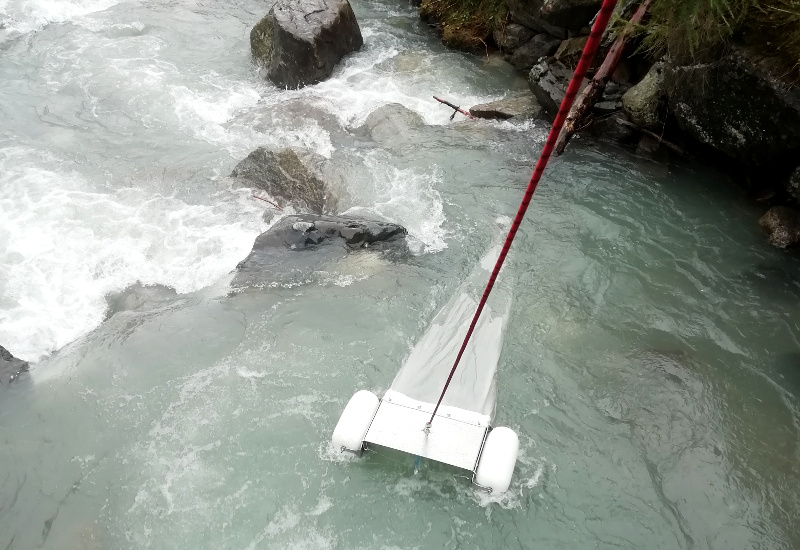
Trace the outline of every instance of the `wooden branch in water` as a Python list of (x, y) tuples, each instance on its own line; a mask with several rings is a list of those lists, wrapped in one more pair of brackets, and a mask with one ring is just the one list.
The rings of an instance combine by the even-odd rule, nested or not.
[[(607, 83), (620, 61), (629, 36), (627, 27), (619, 35), (608, 52), (604, 61), (595, 74), (575, 101), (568, 117), (556, 143), (555, 151), (558, 156), (563, 152), (569, 140), (574, 133), (577, 125), (582, 118), (586, 116), (601, 95)], [(641, 22), (652, 0), (644, 0), (631, 17), (628, 28)]]
[(253, 194), (252, 197), (253, 198), (263, 201), (273, 206), (279, 210), (280, 211), (284, 210), (279, 206), (279, 205), (272, 201), (268, 199), (261, 197), (257, 195)]

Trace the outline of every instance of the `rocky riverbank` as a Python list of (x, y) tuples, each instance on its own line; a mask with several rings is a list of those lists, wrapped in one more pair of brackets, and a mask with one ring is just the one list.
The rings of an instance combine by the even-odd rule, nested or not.
[[(794, 208), (800, 199), (800, 90), (775, 57), (735, 36), (703, 58), (679, 61), (672, 56), (655, 57), (641, 54), (638, 40), (632, 40), (597, 101), (580, 126), (582, 132), (629, 147), (641, 155), (661, 160), (668, 154), (678, 154), (716, 165), (728, 172), (764, 204), (765, 217), (761, 222), (773, 244), (782, 248), (800, 245), (800, 234), (793, 228), (800, 225), (800, 211)], [(596, 0), (505, 0), (504, 7), (493, 1), (494, 13), (503, 14), (490, 23), (491, 33), (479, 41), (487, 50), (494, 49), (526, 76), (533, 95), (545, 114), (554, 115), (601, 3)], [(421, 15), (442, 30), (449, 10), (458, 10), (464, 7), (439, 8), (432, 20), (434, 0), (421, 1)], [(608, 36), (594, 62), (595, 70), (609, 51), (613, 36)], [(636, 6), (634, 2), (620, 2), (618, 15), (625, 20)], [(475, 45), (474, 38), (459, 44), (467, 49)], [(481, 112), (493, 112), (492, 105), (479, 107)], [(446, 43), (457, 47), (451, 32)]]

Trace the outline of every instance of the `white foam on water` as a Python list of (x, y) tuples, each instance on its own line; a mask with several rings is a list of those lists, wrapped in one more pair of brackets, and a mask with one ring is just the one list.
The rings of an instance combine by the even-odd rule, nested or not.
[[(297, 146), (311, 149), (329, 158), (333, 150), (329, 134), (314, 121), (305, 120), (297, 124), (267, 124), (268, 130), (254, 128), (254, 124), (236, 120), (240, 115), (256, 111), (265, 90), (271, 89), (268, 83), (253, 79), (251, 74), (221, 74), (212, 69), (179, 66), (174, 61), (165, 38), (145, 32), (148, 26), (140, 21), (111, 23), (98, 19), (86, 23), (47, 51), (41, 74), (54, 97), (64, 94), (64, 90), (81, 89), (83, 104), (100, 105), (92, 113), (102, 125), (110, 118), (112, 126), (121, 114), (145, 128), (162, 128), (167, 135), (185, 135), (217, 146), (228, 151), (235, 158), (242, 158), (259, 145)], [(119, 35), (119, 30), (131, 30), (131, 35)]]
[(175, 112), (182, 127), (197, 138), (223, 146), (235, 155), (242, 155), (251, 148), (257, 138), (252, 132), (232, 132), (227, 125), (239, 113), (256, 105), (262, 97), (257, 89), (239, 82), (225, 82), (217, 75), (208, 75), (203, 89), (191, 89), (185, 85), (171, 86), (170, 93), (174, 101)]
[(353, 57), (346, 61), (336, 77), (305, 89), (300, 93), (338, 117), (344, 126), (357, 126), (362, 124), (371, 112), (387, 104), (397, 103), (419, 114), (427, 124), (436, 125), (450, 124), (451, 109), (445, 107), (433, 99), (432, 94), (453, 98), (465, 105), (485, 103), (499, 98), (491, 96), (472, 94), (463, 90), (454, 91), (449, 83), (436, 80), (437, 68), (427, 58), (409, 74), (403, 75), (395, 68), (381, 69), (381, 64), (388, 64), (405, 52), (393, 50), (379, 52), (373, 56)]
[[(270, 548), (275, 547), (290, 550), (306, 550), (317, 549), (322, 550), (334, 547), (336, 540), (333, 535), (324, 535), (306, 523), (301, 526), (303, 516), (295, 507), (287, 505), (281, 508), (266, 525), (245, 548), (249, 550), (254, 550), (258, 548)], [(264, 544), (273, 540), (273, 544)]]
[(420, 253), (437, 252), (447, 248), (444, 210), (442, 197), (436, 189), (440, 181), (440, 176), (435, 169), (422, 174), (410, 169), (399, 169), (380, 159), (376, 154), (366, 154), (363, 159), (371, 177), (369, 181), (358, 184), (360, 188), (352, 190), (352, 194), (357, 197), (352, 205), (342, 213), (368, 217), (378, 217), (405, 226), (411, 237), (412, 252)]
[[(235, 158), (242, 158), (258, 146), (297, 147), (311, 150), (329, 159), (334, 150), (329, 132), (312, 119), (297, 120), (289, 124), (267, 124), (268, 131), (257, 129), (255, 124), (246, 117), (244, 121), (236, 120), (240, 115), (257, 111), (262, 99), (263, 85), (249, 81), (236, 79), (212, 72), (201, 76), (198, 81), (168, 86), (171, 102), (166, 113), (175, 113), (182, 131), (196, 138), (222, 147)], [(162, 84), (154, 82), (147, 94), (156, 98), (162, 95)], [(171, 79), (181, 80), (181, 76), (177, 74), (170, 74)]]
[(332, 508), (334, 504), (332, 500), (328, 496), (323, 494), (324, 495), (320, 495), (317, 505), (310, 511), (305, 515), (314, 516), (319, 516), (323, 514)]
[(59, 23), (77, 20), (90, 14), (103, 11), (119, 3), (119, 0), (0, 0), (0, 21), (4, 21), (6, 30), (25, 33), (39, 29), (50, 23)]
[(211, 205), (192, 205), (170, 197), (150, 194), (136, 189), (122, 189), (112, 193), (95, 191), (80, 173), (42, 168), (36, 152), (17, 148), (0, 150), (0, 341), (16, 355), (27, 360), (37, 360), (88, 332), (102, 322), (106, 309), (105, 294), (123, 289), (136, 282), (170, 286), (182, 294), (210, 285), (229, 272), (249, 251), (261, 227), (259, 206), (252, 204), (247, 190), (224, 192), (208, 199)]
[(361, 21), (364, 45), (360, 51), (345, 58), (330, 79), (298, 90), (288, 91), (273, 89), (265, 93), (265, 101), (275, 101), (282, 97), (301, 98), (335, 115), (343, 126), (359, 126), (371, 112), (389, 103), (398, 103), (419, 114), (428, 125), (449, 125), (452, 111), (432, 99), (434, 94), (449, 98), (464, 105), (473, 105), (500, 99), (500, 96), (477, 93), (464, 87), (462, 73), (454, 65), (461, 66), (464, 57), (454, 52), (433, 54), (429, 51), (410, 49), (403, 40), (393, 35), (393, 31), (385, 22)]
[(535, 446), (531, 441), (520, 448), (514, 473), (510, 487), (506, 492), (498, 494), (490, 493), (483, 489), (471, 488), (473, 501), (490, 511), (492, 505), (497, 505), (504, 509), (517, 509), (522, 507), (527, 493), (539, 486), (547, 465), (546, 457), (532, 458), (528, 456), (528, 452), (533, 451), (528, 446)]

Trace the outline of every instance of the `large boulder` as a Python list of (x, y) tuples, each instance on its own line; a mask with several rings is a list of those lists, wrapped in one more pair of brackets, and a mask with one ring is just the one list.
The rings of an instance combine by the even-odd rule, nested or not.
[(800, 89), (790, 83), (785, 83), (771, 76), (767, 66), (769, 59), (760, 59), (743, 47), (735, 47), (723, 57), (713, 62), (681, 66), (667, 64), (664, 70), (664, 82), (670, 108), (681, 128), (700, 142), (746, 164), (762, 165), (798, 154), (800, 150)]
[(641, 127), (652, 130), (660, 130), (663, 126), (666, 104), (664, 90), (663, 63), (656, 63), (639, 83), (628, 90), (622, 97), (623, 110), (630, 120)]
[[(251, 153), (234, 168), (231, 176), (240, 180), (247, 185), (264, 190), (282, 207), (288, 204), (294, 204), (305, 207), (318, 214), (335, 212), (338, 202), (335, 194), (309, 167), (297, 151), (290, 149), (274, 150), (261, 147)], [(310, 152), (302, 152), (303, 156), (307, 158), (313, 157), (320, 163), (323, 159)]]
[(511, 64), (519, 70), (527, 73), (541, 58), (550, 56), (556, 51), (560, 44), (559, 40), (543, 33), (535, 36), (530, 40), (515, 50), (507, 59)]
[(513, 21), (533, 29), (551, 33), (555, 36), (563, 36), (563, 32), (558, 32), (562, 29), (577, 31), (589, 24), (600, 8), (603, 0), (506, 0)]
[(499, 119), (503, 120), (516, 117), (525, 118), (530, 118), (538, 116), (541, 112), (541, 108), (536, 99), (531, 93), (525, 93), (501, 100), (489, 103), (474, 106), (469, 109), (470, 114), (478, 118), (493, 119)]
[[(547, 112), (553, 114), (557, 113), (574, 71), (557, 61), (545, 59), (535, 65), (531, 70), (528, 76), (528, 84), (539, 103)], [(585, 85), (585, 80), (581, 87)]]
[(301, 281), (323, 265), (333, 262), (352, 252), (363, 250), (402, 254), (407, 252), (406, 229), (399, 225), (387, 222), (373, 221), (345, 217), (310, 215), (286, 216), (256, 239), (251, 252), (236, 268), (236, 274), (232, 283), (233, 288), (257, 287), (289, 281), (296, 282)]
[(28, 363), (15, 357), (7, 350), (4, 347), (0, 346), (0, 385), (4, 385), (14, 381), (23, 373), (28, 371), (29, 367)]
[(317, 83), (329, 77), (340, 60), (351, 52), (359, 50), (363, 44), (361, 32), (348, 0), (278, 0), (269, 12), (251, 31), (250, 39), (253, 58), (266, 68), (268, 78), (279, 87), (296, 88)]
[(779, 248), (787, 248), (795, 246), (800, 243), (800, 210), (782, 206), (778, 206), (772, 208), (763, 215), (759, 223), (768, 235), (770, 243)]

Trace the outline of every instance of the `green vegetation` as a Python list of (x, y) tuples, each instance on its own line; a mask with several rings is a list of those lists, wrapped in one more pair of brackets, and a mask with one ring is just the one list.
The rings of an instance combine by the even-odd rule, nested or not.
[(701, 57), (729, 38), (740, 28), (755, 0), (654, 0), (651, 4), (645, 24), (639, 29), (643, 37), (642, 48), (656, 56), (667, 53), (676, 58), (683, 59)]
[[(653, 0), (645, 23), (635, 30), (641, 38), (641, 49), (656, 58), (668, 52), (673, 58), (683, 61), (701, 60), (715, 57), (719, 47), (733, 39), (744, 41), (756, 47), (762, 53), (779, 59), (785, 71), (800, 75), (800, 0)], [(452, 47), (475, 51), (487, 49), (493, 29), (506, 24), (508, 11), (506, 0), (421, 0), (420, 15), (435, 20), (441, 29), (444, 43)], [(625, 21), (616, 21), (616, 30), (625, 28)]]
[(431, 18), (437, 22), (441, 29), (444, 43), (451, 47), (473, 51), (486, 50), (493, 30), (497, 26), (504, 24), (508, 11), (505, 0), (422, 0), (420, 8), (420, 14), (425, 17)]
[(638, 29), (642, 39), (642, 49), (656, 56), (667, 53), (679, 60), (702, 60), (714, 55), (717, 49), (731, 39), (743, 40), (758, 48), (765, 55), (778, 57), (788, 71), (797, 72), (800, 68), (800, 0), (653, 0), (647, 22)]

